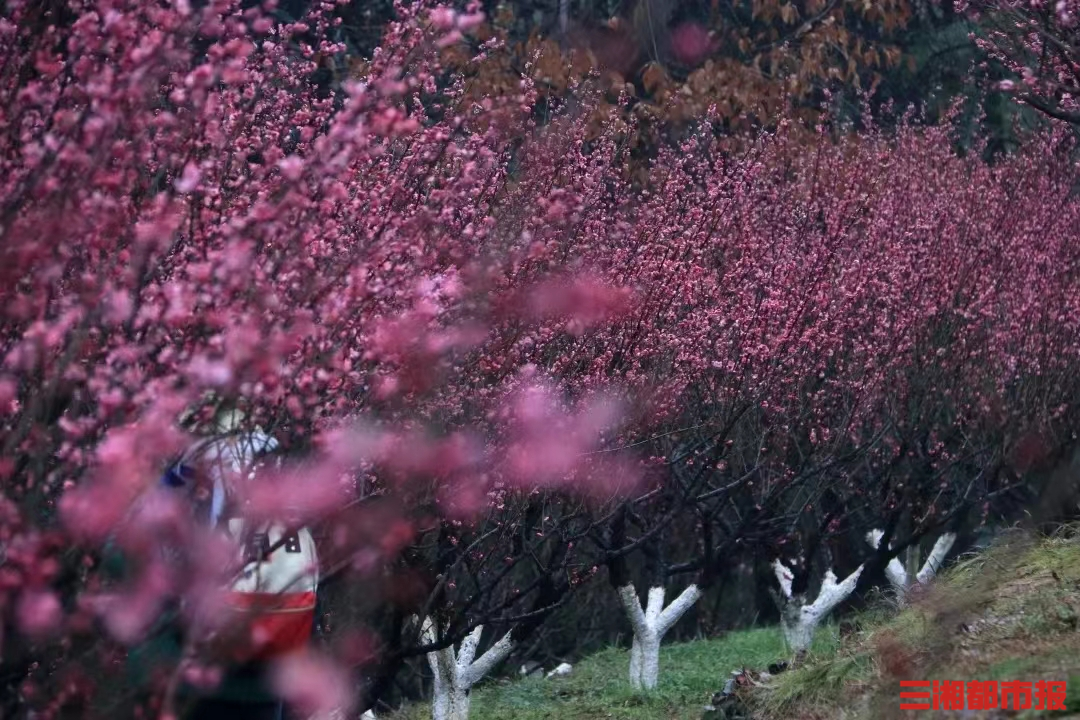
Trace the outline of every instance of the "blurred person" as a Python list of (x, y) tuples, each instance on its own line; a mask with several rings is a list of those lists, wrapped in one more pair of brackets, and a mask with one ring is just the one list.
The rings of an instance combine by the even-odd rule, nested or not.
[[(221, 667), (221, 679), (210, 687), (197, 687), (185, 681), (175, 689), (180, 706), (189, 708), (179, 716), (193, 720), (282, 720), (287, 716), (284, 704), (270, 685), (269, 670), (273, 661), (285, 654), (302, 650), (311, 641), (316, 613), (318, 566), (314, 540), (308, 527), (289, 527), (286, 519), (251, 528), (243, 517), (241, 483), (258, 481), (260, 470), (271, 464), (280, 467), (279, 443), (260, 429), (241, 431), (243, 413), (229, 410), (219, 416), (215, 434), (197, 441), (165, 469), (158, 490), (179, 495), (193, 513), (195, 525), (223, 533), (243, 554), (236, 563), (241, 567), (224, 593), (225, 612), (234, 613), (199, 649), (211, 665)], [(150, 640), (131, 654), (135, 665), (166, 659), (174, 666), (183, 661), (184, 629), (179, 622), (179, 606), (161, 618)]]

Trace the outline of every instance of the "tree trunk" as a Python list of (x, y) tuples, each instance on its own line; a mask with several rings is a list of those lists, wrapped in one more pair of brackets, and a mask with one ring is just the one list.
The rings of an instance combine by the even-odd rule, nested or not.
[(786, 643), (792, 653), (799, 656), (808, 650), (812, 642), (815, 631), (820, 623), (832, 610), (852, 593), (864, 567), (860, 565), (853, 573), (839, 583), (831, 569), (826, 572), (819, 594), (813, 603), (807, 604), (805, 594), (792, 594), (792, 572), (777, 559), (773, 564), (776, 576), (781, 589), (781, 628)]
[[(922, 586), (928, 585), (936, 576), (956, 538), (955, 533), (948, 532), (942, 534), (937, 540), (921, 569), (916, 572), (913, 566), (909, 571), (899, 559), (895, 557), (891, 559), (885, 570), (887, 578), (895, 593), (898, 602), (902, 604), (906, 602), (915, 584)], [(866, 540), (874, 549), (878, 548), (884, 533), (880, 530), (873, 530), (867, 534)]]
[[(505, 635), (475, 661), (473, 660), (484, 626), (478, 626), (463, 640), (456, 654), (452, 646), (427, 653), (427, 658), (433, 674), (432, 720), (467, 720), (470, 708), (470, 691), (473, 685), (488, 674), (494, 667), (509, 655), (515, 645), (509, 632)], [(422, 635), (425, 643), (434, 643), (438, 636), (433, 622), (429, 618), (424, 621)]]
[(435, 720), (468, 720), (470, 707), (470, 694), (468, 689), (458, 687), (450, 689), (446, 716), (442, 718), (435, 718)]
[(798, 596), (785, 604), (781, 614), (781, 628), (785, 643), (792, 653), (797, 654), (803, 653), (810, 647), (820, 619), (803, 613), (806, 608), (804, 596)]
[(659, 676), (659, 650), (664, 634), (694, 605), (703, 593), (696, 584), (690, 584), (668, 607), (664, 608), (665, 589), (661, 587), (650, 588), (646, 608), (642, 608), (635, 589), (631, 583), (618, 589), (620, 600), (630, 620), (633, 633), (629, 677), (631, 686), (636, 690), (652, 690), (656, 688)]

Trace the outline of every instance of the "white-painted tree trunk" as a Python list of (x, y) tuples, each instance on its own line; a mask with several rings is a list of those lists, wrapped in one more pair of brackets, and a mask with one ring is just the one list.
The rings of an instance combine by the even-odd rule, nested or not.
[[(452, 646), (428, 653), (427, 658), (434, 676), (432, 710), (432, 720), (468, 720), (470, 705), (470, 691), (473, 685), (485, 676), (509, 655), (514, 646), (509, 632), (478, 658), (474, 659), (484, 626), (478, 626), (462, 642), (456, 654)], [(426, 618), (422, 627), (422, 638), (425, 643), (434, 643), (437, 639), (437, 631), (431, 618)]]
[[(311, 716), (306, 720), (346, 720), (346, 714), (344, 710), (337, 708), (325, 714)], [(377, 720), (373, 711), (369, 709), (360, 715), (360, 720)]]
[(657, 685), (659, 673), (659, 650), (663, 636), (697, 601), (704, 594), (696, 584), (690, 584), (668, 607), (664, 607), (665, 590), (661, 587), (652, 587), (648, 592), (646, 608), (642, 608), (636, 590), (631, 583), (618, 589), (618, 594), (631, 623), (633, 634), (630, 663), (630, 683), (633, 688), (639, 690), (653, 690)]
[(781, 626), (784, 638), (791, 652), (798, 654), (805, 652), (810, 646), (817, 627), (830, 612), (853, 592), (864, 566), (860, 565), (857, 569), (841, 582), (837, 583), (837, 578), (831, 569), (826, 571), (822, 585), (817, 597), (812, 603), (808, 604), (804, 594), (792, 594), (793, 573), (779, 560), (775, 560), (773, 566), (781, 591)]
[[(956, 539), (955, 533), (948, 532), (943, 534), (938, 538), (925, 562), (912, 580), (907, 570), (898, 558), (894, 557), (886, 568), (886, 576), (894, 590), (898, 601), (902, 603), (906, 602), (914, 584), (927, 585), (932, 581), (943, 564), (944, 560)], [(879, 547), (883, 534), (882, 530), (873, 530), (867, 534), (867, 541), (875, 550)]]

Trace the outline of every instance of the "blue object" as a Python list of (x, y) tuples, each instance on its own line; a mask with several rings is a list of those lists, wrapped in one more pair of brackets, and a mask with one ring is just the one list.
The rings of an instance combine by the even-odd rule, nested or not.
[(177, 488), (183, 487), (194, 480), (194, 469), (182, 463), (178, 462), (168, 468), (162, 477), (161, 482), (168, 487)]

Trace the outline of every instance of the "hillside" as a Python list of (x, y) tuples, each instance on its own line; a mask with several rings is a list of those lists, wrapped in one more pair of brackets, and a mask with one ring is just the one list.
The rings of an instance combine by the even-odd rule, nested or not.
[[(537, 676), (515, 681), (494, 681), (474, 690), (471, 720), (543, 720), (551, 718), (570, 720), (598, 720), (602, 718), (617, 718), (623, 720), (655, 720), (660, 717), (675, 720), (697, 720), (713, 694), (723, 686), (723, 679), (731, 670), (744, 664), (748, 667), (763, 667), (783, 656), (783, 643), (778, 628), (770, 627), (730, 633), (720, 638), (665, 645), (661, 652), (661, 679), (657, 693), (646, 696), (632, 692), (627, 681), (629, 654), (624, 648), (610, 648), (576, 663), (571, 676), (548, 680)], [(824, 654), (835, 650), (835, 628), (825, 628), (818, 637), (816, 651)], [(431, 717), (425, 704), (391, 716), (395, 720), (419, 720)]]
[[(1071, 528), (1052, 537), (1038, 539), (1018, 532), (1007, 534), (998, 544), (980, 554), (963, 557), (941, 576), (937, 584), (902, 610), (883, 597), (875, 599), (869, 610), (844, 618), (842, 638), (834, 625), (819, 632), (812, 653), (800, 667), (739, 691), (743, 705), (727, 717), (741, 717), (744, 712), (763, 720), (786, 718), (832, 718), (949, 717), (948, 712), (900, 711), (899, 680), (1068, 680), (1067, 712), (1043, 713), (1031, 711), (1019, 717), (1080, 717), (1080, 536)], [(729, 633), (719, 638), (664, 646), (660, 688), (649, 697), (633, 693), (627, 684), (628, 651), (614, 647), (576, 663), (572, 676), (549, 680), (537, 677), (516, 681), (494, 681), (474, 690), (472, 719), (478, 720), (601, 720), (698, 720), (710, 699), (734, 669), (745, 667), (754, 673), (785, 656), (778, 628), (761, 628)], [(394, 720), (419, 720), (430, 716), (427, 706), (418, 705), (393, 715)], [(1016, 713), (985, 713), (978, 717), (1016, 717)]]
[[(817, 656), (796, 670), (776, 677), (768, 690), (755, 692), (749, 699), (759, 718), (833, 718), (842, 715), (853, 719), (927, 716), (948, 717), (948, 711), (900, 711), (899, 680), (1067, 680), (1067, 712), (1028, 712), (1021, 717), (1075, 717), (1080, 711), (1080, 541), (1073, 527), (1053, 537), (1037, 539), (1015, 531), (984, 553), (960, 559), (924, 596), (899, 613), (883, 602), (873, 610), (853, 617), (852, 632), (846, 635), (834, 652)], [(1017, 714), (985, 711), (981, 717), (1011, 717)]]

